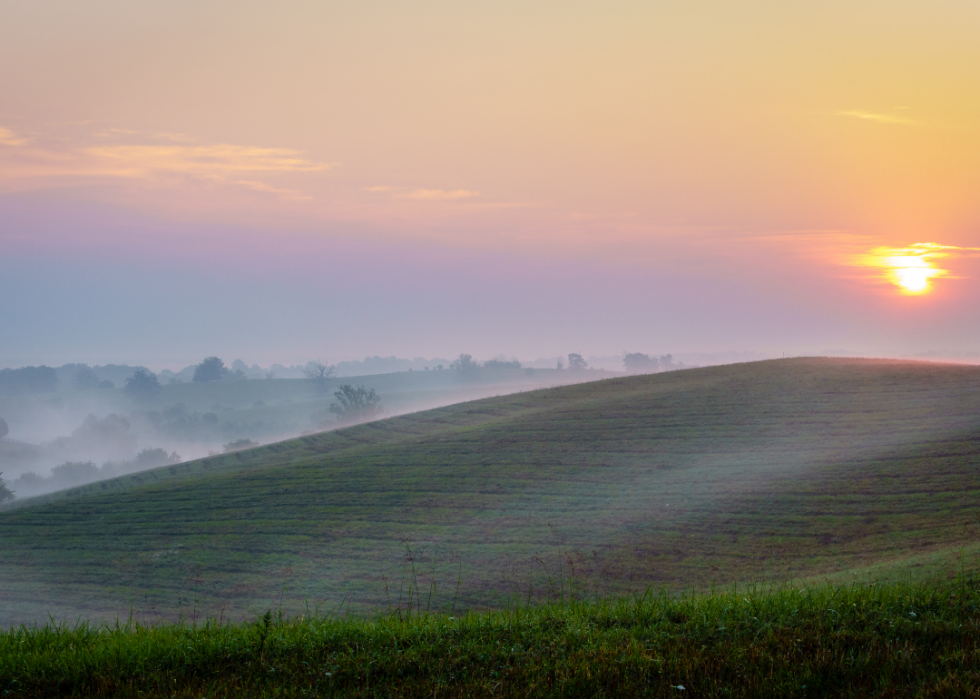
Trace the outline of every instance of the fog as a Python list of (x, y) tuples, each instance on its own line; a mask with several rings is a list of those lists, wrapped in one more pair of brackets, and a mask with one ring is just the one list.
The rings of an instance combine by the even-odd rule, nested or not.
[[(18, 498), (30, 497), (104, 479), (366, 421), (496, 395), (636, 373), (676, 370), (692, 366), (673, 356), (625, 352), (619, 356), (586, 356), (576, 353), (523, 361), (502, 354), (481, 360), (464, 353), (453, 359), (404, 358), (375, 356), (329, 364), (319, 361), (261, 366), (236, 359), (228, 363), (215, 356), (178, 370), (165, 369), (155, 372), (145, 366), (117, 364), (10, 367), (0, 370), (0, 413), (10, 432), (0, 440), (0, 471), (3, 479)], [(343, 384), (372, 397), (372, 405), (347, 407), (335, 396)], [(313, 370), (319, 365), (323, 375), (318, 381)], [(208, 365), (214, 370), (210, 377), (201, 372)]]

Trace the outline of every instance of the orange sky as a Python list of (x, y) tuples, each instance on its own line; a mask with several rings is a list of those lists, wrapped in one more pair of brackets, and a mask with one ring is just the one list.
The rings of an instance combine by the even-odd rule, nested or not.
[[(333, 244), (395, 244), (478, 256), (489, 253), (544, 263), (601, 264), (598, 280), (627, 268), (676, 278), (681, 289), (732, 283), (766, 297), (807, 298), (818, 292), (874, 316), (924, 313), (960, 325), (978, 292), (976, 248), (980, 240), (980, 3), (963, 0), (831, 0), (819, 3), (750, 2), (497, 2), (493, 3), (297, 2), (6, 2), (0, 8), (0, 203), (9, 218), (0, 233), (0, 255), (41, 260), (60, 248), (119, 251), (120, 240), (99, 217), (126, 216), (158, 232), (130, 250), (181, 251), (187, 224), (216, 251), (245, 240), (258, 247), (287, 235), (299, 248)], [(873, 260), (881, 249), (907, 250), (928, 243), (944, 246), (942, 257), (930, 257), (926, 287), (912, 294)], [(868, 338), (830, 326), (825, 342), (902, 349), (901, 327)], [(86, 229), (43, 227), (38, 221), (49, 208), (83, 206)], [(936, 345), (980, 350), (980, 337), (942, 326), (935, 327)], [(671, 341), (692, 346), (707, 342), (678, 329)], [(759, 327), (765, 344), (779, 340), (779, 327)], [(651, 340), (624, 334), (613, 346)], [(240, 264), (263, 265), (267, 255)]]

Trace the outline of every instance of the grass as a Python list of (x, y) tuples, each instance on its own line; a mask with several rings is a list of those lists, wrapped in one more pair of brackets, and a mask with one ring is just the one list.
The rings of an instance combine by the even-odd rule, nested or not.
[(446, 590), (460, 578), (459, 609), (501, 608), (547, 589), (546, 581), (570, 562), (600, 595), (627, 595), (663, 585), (671, 592), (749, 581), (780, 581), (818, 577), (839, 582), (858, 570), (863, 581), (904, 575), (919, 565), (931, 573), (947, 569), (960, 548), (973, 566), (980, 523), (980, 368), (919, 363), (852, 360), (793, 359), (601, 381), (453, 405), (75, 489), (0, 511), (0, 624), (51, 618), (56, 620), (134, 618), (143, 623), (210, 616), (245, 621), (281, 604), (287, 617), (302, 613), (306, 604), (367, 614), (387, 604), (385, 589), (402, 608), (409, 580)]
[(980, 588), (971, 576), (958, 576), (954, 581), (738, 590), (672, 597), (665, 592), (628, 599), (583, 600), (564, 594), (546, 603), (473, 614), (424, 613), (414, 606), (368, 619), (338, 616), (286, 617), (269, 612), (248, 623), (234, 625), (213, 621), (144, 626), (138, 623), (25, 627), (0, 633), (0, 693), (9, 697), (273, 697), (277, 696), (450, 697), (682, 697), (973, 697), (980, 680)]

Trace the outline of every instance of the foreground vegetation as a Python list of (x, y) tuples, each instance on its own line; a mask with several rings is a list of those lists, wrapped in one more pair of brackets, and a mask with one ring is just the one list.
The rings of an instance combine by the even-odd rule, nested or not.
[(399, 697), (693, 696), (704, 697), (944, 697), (973, 696), (980, 682), (980, 588), (971, 576), (948, 582), (814, 587), (808, 589), (738, 590), (678, 597), (650, 593), (634, 599), (574, 601), (563, 592), (549, 603), (454, 617), (450, 609), (429, 615), (417, 597), (413, 606), (369, 620), (334, 616), (290, 619), (268, 613), (250, 623), (235, 625), (216, 623), (144, 626), (134, 622), (93, 627), (87, 624), (18, 628), (0, 634), (0, 693), (9, 697), (59, 696), (164, 697), (368, 696)]

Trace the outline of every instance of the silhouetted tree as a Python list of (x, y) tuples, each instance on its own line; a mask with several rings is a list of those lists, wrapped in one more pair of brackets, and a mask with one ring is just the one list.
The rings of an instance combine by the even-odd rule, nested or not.
[[(15, 498), (14, 492), (10, 491), (7, 487), (2, 478), (0, 477), (0, 505)], [(0, 472), (0, 476), (3, 474)]]
[(645, 373), (656, 372), (659, 368), (659, 359), (640, 353), (629, 353), (624, 356), (623, 362), (626, 370), (633, 373)]
[(476, 379), (479, 375), (480, 366), (477, 362), (473, 360), (472, 355), (465, 354), (460, 354), (459, 358), (450, 364), (450, 368), (456, 372), (458, 378), (463, 381), (471, 381)]
[(324, 393), (328, 390), (329, 381), (333, 376), (335, 371), (335, 367), (320, 360), (316, 360), (308, 363), (303, 371), (305, 377), (315, 388), (319, 393)]
[(193, 377), (193, 382), (209, 382), (223, 379), (227, 373), (229, 373), (222, 360), (215, 356), (211, 356), (204, 359), (195, 369)]
[(8, 425), (4, 419), (0, 418), (0, 439), (6, 437), (9, 433), (9, 429)]
[(568, 355), (568, 366), (570, 370), (582, 370), (587, 368), (587, 363), (581, 355), (576, 353), (572, 353)]
[(564, 369), (564, 365), (562, 360), (560, 357), (557, 360), (556, 370), (561, 371)]
[(157, 398), (160, 394), (162, 389), (155, 374), (141, 368), (136, 370), (133, 376), (127, 379), (124, 390), (134, 399), (140, 401), (148, 401)]
[(661, 369), (664, 371), (668, 371), (674, 369), (673, 360), (672, 355), (668, 354), (666, 355), (662, 355), (659, 360)]
[(337, 415), (338, 420), (345, 422), (361, 421), (378, 415), (383, 412), (383, 408), (380, 404), (380, 398), (373, 389), (368, 390), (363, 386), (341, 385), (334, 395), (339, 402), (330, 405), (329, 411)]

